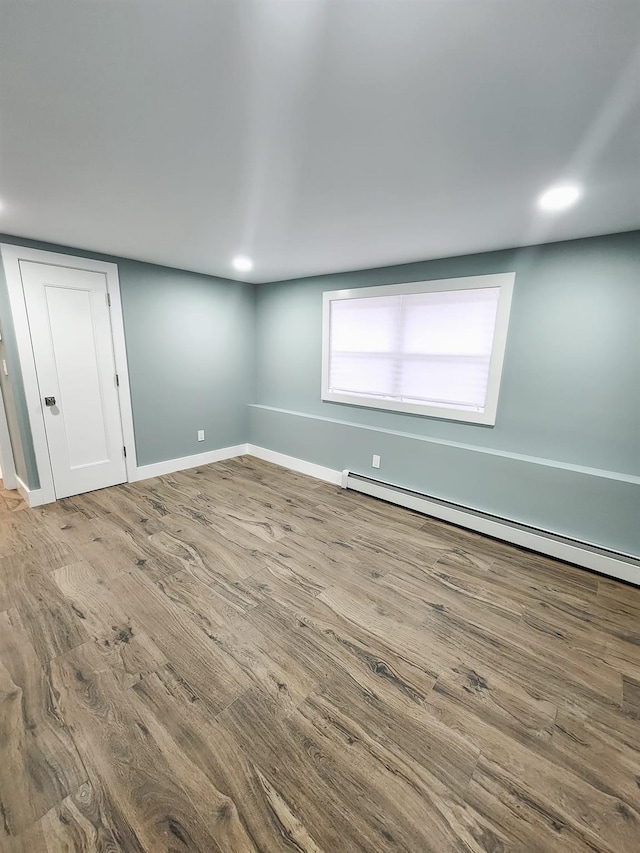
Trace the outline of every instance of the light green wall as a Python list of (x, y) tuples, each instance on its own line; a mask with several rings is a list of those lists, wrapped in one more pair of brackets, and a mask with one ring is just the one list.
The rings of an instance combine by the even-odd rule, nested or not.
[[(257, 405), (251, 407), (250, 439), (253, 443), (336, 469), (347, 468), (577, 538), (640, 554), (640, 487), (632, 478), (640, 476), (640, 231), (571, 242), (264, 285), (258, 288), (256, 331), (257, 361)], [(327, 290), (500, 272), (515, 270), (516, 281), (496, 427), (487, 427), (324, 402), (320, 400), (322, 293)], [(580, 467), (622, 473), (623, 479), (612, 479), (580, 471)], [(371, 469), (371, 454), (382, 454), (381, 471)]]
[[(0, 241), (118, 263), (132, 399), (138, 465), (182, 457), (245, 442), (247, 437), (247, 404), (254, 392), (254, 286), (192, 273), (8, 236), (0, 234)], [(16, 351), (13, 368), (13, 381), (25, 460), (24, 477), (30, 488), (37, 488), (38, 481), (32, 442), (27, 420), (22, 381), (17, 365)], [(0, 284), (0, 312), (7, 314), (6, 289)], [(205, 429), (205, 441), (197, 442), (197, 429)]]
[[(118, 260), (138, 459), (139, 465), (176, 458), (246, 442), (248, 432), (247, 403), (253, 393), (254, 359), (253, 347), (254, 337), (253, 329), (254, 297), (253, 286), (131, 261)], [(205, 429), (205, 441), (197, 442), (197, 429)]]

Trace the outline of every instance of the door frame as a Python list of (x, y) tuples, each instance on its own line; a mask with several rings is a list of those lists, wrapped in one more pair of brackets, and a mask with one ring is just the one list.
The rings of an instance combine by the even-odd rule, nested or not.
[(34, 450), (40, 483), (39, 490), (29, 490), (29, 505), (34, 506), (50, 503), (56, 500), (53, 475), (45, 429), (44, 412), (38, 382), (24, 291), (19, 262), (24, 261), (102, 273), (105, 277), (110, 303), (111, 328), (116, 370), (119, 379), (118, 394), (124, 445), (126, 449), (126, 462), (127, 482), (132, 482), (137, 467), (131, 398), (118, 270), (117, 264), (59, 253), (2, 243), (0, 247), (0, 254), (4, 267), (23, 381)]
[(17, 486), (15, 467), (13, 452), (7, 421), (6, 410), (2, 389), (0, 386), (0, 467), (4, 488), (7, 490), (15, 490)]

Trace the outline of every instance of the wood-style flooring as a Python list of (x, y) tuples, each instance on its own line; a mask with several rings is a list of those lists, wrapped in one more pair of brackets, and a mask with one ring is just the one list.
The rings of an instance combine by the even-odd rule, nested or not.
[(340, 853), (483, 851), (640, 852), (640, 590), (246, 457), (131, 485), (120, 486), (29, 511), (12, 492), (0, 492), (0, 851), (30, 853), (72, 851), (162, 851)]

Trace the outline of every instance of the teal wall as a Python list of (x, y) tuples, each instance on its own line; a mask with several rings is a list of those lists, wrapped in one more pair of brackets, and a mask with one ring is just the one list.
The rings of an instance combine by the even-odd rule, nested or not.
[[(349, 469), (601, 545), (640, 554), (640, 352), (640, 231), (617, 235), (264, 285), (258, 287), (256, 327), (257, 365), (256, 404), (250, 407), (250, 442), (336, 469)], [(516, 281), (496, 427), (487, 427), (324, 402), (320, 400), (322, 293), (327, 290), (501, 272), (516, 271)], [(371, 470), (371, 454), (383, 456), (380, 472)]]
[[(252, 399), (254, 368), (254, 287), (250, 285), (120, 259), (118, 263), (129, 368), (138, 466), (247, 442), (247, 402)], [(197, 429), (205, 429), (205, 442), (197, 442)]]
[[(247, 434), (247, 404), (254, 392), (254, 286), (193, 273), (22, 239), (0, 234), (0, 241), (110, 261), (118, 263), (131, 391), (137, 458), (139, 466), (246, 442)], [(25, 464), (21, 473), (30, 488), (38, 488), (38, 478), (16, 352), (12, 372)], [(7, 311), (5, 282), (0, 280), (0, 310), (5, 331)], [(197, 429), (205, 429), (205, 441), (197, 442)], [(7, 339), (14, 347), (12, 326)]]

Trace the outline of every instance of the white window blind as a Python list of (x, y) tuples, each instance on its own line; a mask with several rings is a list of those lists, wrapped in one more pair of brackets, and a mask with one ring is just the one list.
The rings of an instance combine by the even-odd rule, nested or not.
[[(449, 289), (446, 282), (424, 283), (411, 292), (408, 285), (398, 286), (401, 292), (394, 294), (394, 287), (371, 289), (376, 295), (364, 290), (327, 294), (325, 313), (325, 356), (323, 398), (404, 411), (449, 410), (460, 413), (455, 417), (483, 422), (491, 398), (497, 400), (497, 391), (490, 386), (496, 378), (495, 344), (497, 339), (503, 350), (506, 328), (498, 330), (503, 282), (490, 286), (479, 286), (474, 278), (474, 285), (464, 288), (457, 279)], [(478, 418), (464, 418), (464, 412), (477, 414)]]

